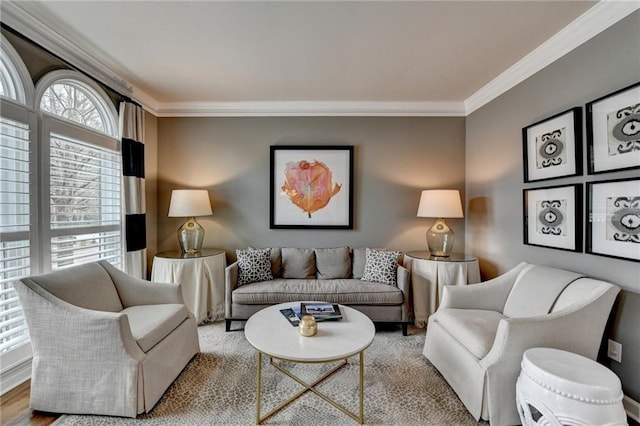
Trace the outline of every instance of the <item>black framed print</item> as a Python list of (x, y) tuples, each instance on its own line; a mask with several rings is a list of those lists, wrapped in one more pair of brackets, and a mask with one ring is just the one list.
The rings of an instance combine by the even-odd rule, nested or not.
[(595, 174), (621, 170), (640, 168), (640, 82), (585, 104), (586, 116), (588, 160), (588, 174)]
[(270, 229), (353, 229), (353, 146), (270, 146)]
[(640, 178), (592, 182), (587, 182), (586, 247), (587, 253), (640, 262)]
[(533, 124), (522, 129), (524, 170), (524, 183), (529, 182), (571, 176), (582, 175), (582, 111), (580, 107), (575, 107)]
[(578, 252), (582, 252), (582, 213), (583, 189), (581, 184), (572, 184), (574, 185), (558, 186), (523, 190), (524, 218), (524, 244), (545, 247)]

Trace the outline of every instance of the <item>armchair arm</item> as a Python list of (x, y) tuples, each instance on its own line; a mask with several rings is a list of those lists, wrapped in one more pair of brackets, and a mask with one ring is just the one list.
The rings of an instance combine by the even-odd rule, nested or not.
[(233, 317), (232, 308), (232, 293), (235, 288), (237, 288), (238, 268), (238, 262), (236, 261), (225, 268), (225, 318), (229, 319)]
[(491, 421), (500, 424), (506, 423), (499, 418), (504, 412), (516, 410), (509, 399), (509, 408), (501, 409), (505, 404), (504, 399), (505, 395), (515, 395), (516, 381), (520, 372), (522, 356), (527, 349), (535, 347), (550, 347), (583, 355), (591, 359), (595, 359), (599, 349), (603, 332), (609, 315), (619, 289), (612, 285), (595, 298), (548, 315), (525, 318), (507, 318), (500, 321), (494, 343), (488, 354), (479, 362), (486, 370), (485, 374), (489, 413), (497, 413), (497, 417)]
[(18, 281), (14, 286), (20, 299), (28, 326), (33, 350), (33, 366), (31, 396), (31, 406), (40, 410), (60, 410), (61, 403), (69, 413), (81, 407), (87, 396), (109, 391), (113, 398), (107, 401), (93, 400), (95, 412), (101, 413), (125, 412), (133, 418), (136, 414), (136, 406), (130, 401), (136, 401), (139, 363), (146, 357), (132, 336), (127, 315), (120, 313), (95, 311), (74, 306), (54, 296), (35, 284)]
[(518, 276), (525, 270), (533, 266), (526, 263), (522, 262), (511, 270), (493, 279), (481, 283), (464, 286), (443, 286), (443, 294), (439, 309), (446, 309), (450, 308), (461, 309), (477, 309), (490, 310), (502, 312), (508, 296)]
[(143, 305), (175, 303), (180, 304), (184, 304), (184, 300), (181, 292), (180, 284), (166, 283), (157, 283), (137, 278), (129, 275), (121, 271), (106, 261), (100, 261), (99, 263), (106, 271), (110, 276), (113, 281), (119, 296), (124, 307)]

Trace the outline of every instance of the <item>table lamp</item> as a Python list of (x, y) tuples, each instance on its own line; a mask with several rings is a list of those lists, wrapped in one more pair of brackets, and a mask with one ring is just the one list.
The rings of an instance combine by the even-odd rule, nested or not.
[(459, 190), (423, 190), (421, 196), (417, 214), (418, 217), (425, 217), (436, 218), (435, 223), (426, 231), (426, 238), (429, 250), (432, 256), (439, 257), (448, 257), (452, 251), (454, 240), (454, 231), (445, 223), (444, 218), (464, 218)]
[(201, 225), (195, 219), (196, 216), (202, 216), (213, 215), (207, 190), (198, 190), (181, 189), (172, 191), (168, 217), (187, 217), (187, 220), (177, 231), (178, 240), (183, 253), (194, 254), (199, 252), (203, 243), (205, 232)]

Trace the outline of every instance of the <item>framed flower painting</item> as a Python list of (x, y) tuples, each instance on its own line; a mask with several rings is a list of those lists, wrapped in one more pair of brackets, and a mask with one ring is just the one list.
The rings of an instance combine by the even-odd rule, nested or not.
[(353, 146), (310, 146), (303, 145), (299, 146), (270, 146), (270, 229), (353, 229)]

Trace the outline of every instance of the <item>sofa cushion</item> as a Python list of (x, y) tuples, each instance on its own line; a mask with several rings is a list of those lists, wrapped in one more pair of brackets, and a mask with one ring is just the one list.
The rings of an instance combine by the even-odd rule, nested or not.
[(366, 248), (362, 247), (358, 248), (352, 248), (352, 273), (354, 279), (361, 279), (363, 275), (366, 261)]
[(314, 279), (316, 275), (315, 257), (314, 250), (310, 248), (283, 248), (281, 249), (282, 257), (282, 277), (290, 279)]
[(184, 304), (160, 304), (158, 305), (139, 305), (126, 308), (120, 312), (127, 314), (133, 336), (142, 350), (147, 352), (174, 330), (188, 317), (189, 312)]
[(351, 259), (349, 249), (348, 247), (342, 247), (340, 248), (322, 248), (314, 249), (315, 255), (317, 274), (317, 279), (343, 279), (351, 277)]
[(236, 288), (232, 294), (232, 304), (273, 304), (306, 300), (323, 301), (348, 305), (352, 304), (381, 305), (401, 305), (404, 300), (403, 292), (396, 287), (380, 283), (363, 281), (358, 279), (311, 280), (303, 279), (275, 279), (271, 281), (257, 282)]
[(478, 359), (484, 358), (493, 345), (500, 320), (507, 317), (498, 312), (487, 310), (463, 309), (444, 309), (434, 314), (433, 321), (438, 323), (463, 346)]
[(361, 279), (367, 281), (379, 282), (391, 285), (397, 285), (396, 276), (397, 278), (397, 269), (400, 252), (380, 249), (374, 249), (366, 248), (366, 256), (364, 272)]
[(271, 264), (271, 249), (267, 248), (265, 249), (237, 249), (236, 252), (238, 264), (238, 277), (237, 284), (242, 285), (247, 284), (252, 282), (269, 280), (273, 279)]

